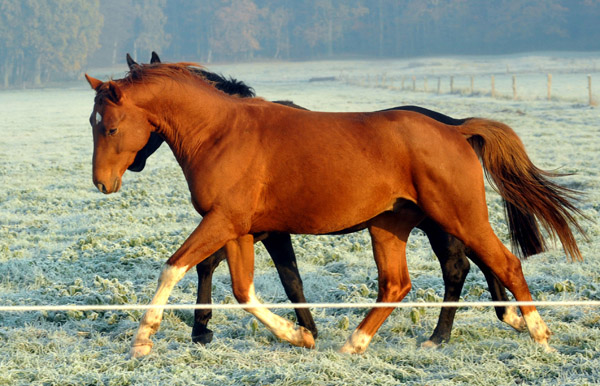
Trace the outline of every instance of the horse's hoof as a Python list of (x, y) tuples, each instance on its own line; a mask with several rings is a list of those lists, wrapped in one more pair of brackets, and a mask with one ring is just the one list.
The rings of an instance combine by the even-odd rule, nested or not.
[(139, 358), (148, 355), (151, 351), (153, 344), (152, 342), (148, 340), (147, 342), (134, 343), (131, 348), (130, 353), (130, 358)]
[(366, 351), (366, 347), (356, 347), (350, 344), (346, 343), (345, 345), (340, 348), (339, 352), (343, 354), (362, 354)]
[(200, 332), (198, 335), (192, 334), (192, 342), (200, 344), (205, 345), (209, 343), (213, 340), (213, 331), (209, 329), (205, 329)]
[(311, 332), (307, 329), (303, 327), (299, 327), (299, 331), (301, 335), (301, 344), (298, 346), (302, 347), (312, 349), (315, 347), (315, 343), (314, 338)]
[(431, 340), (427, 340), (420, 345), (421, 348), (426, 349), (434, 349), (439, 347), (441, 345)]
[(373, 336), (368, 335), (357, 329), (353, 333), (348, 339), (344, 345), (340, 350), (341, 353), (352, 354), (361, 354), (365, 352)]

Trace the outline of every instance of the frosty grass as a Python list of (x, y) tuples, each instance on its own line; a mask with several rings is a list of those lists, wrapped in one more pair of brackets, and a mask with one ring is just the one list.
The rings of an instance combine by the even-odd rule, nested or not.
[[(215, 332), (215, 341), (204, 348), (190, 342), (192, 311), (167, 311), (150, 355), (140, 360), (128, 360), (125, 355), (142, 312), (0, 312), (0, 385), (110, 385), (271, 384), (275, 385), (512, 384), (546, 384), (579, 385), (600, 383), (600, 314), (598, 308), (544, 307), (539, 311), (553, 332), (550, 342), (557, 352), (547, 354), (524, 333), (518, 333), (497, 320), (491, 308), (463, 308), (458, 311), (451, 341), (438, 349), (423, 349), (418, 346), (429, 337), (437, 320), (438, 309), (398, 309), (387, 320), (364, 355), (343, 355), (336, 352), (367, 311), (363, 309), (313, 309), (319, 332), (316, 350), (300, 349), (279, 341), (244, 311), (215, 311), (210, 326)], [(95, 93), (83, 81), (57, 89), (0, 91), (0, 305), (148, 303), (153, 294), (161, 266), (196, 226), (201, 217), (193, 210), (184, 178), (167, 145), (150, 158), (144, 173), (125, 172), (121, 193), (105, 197), (91, 184), (91, 132), (88, 121)], [(561, 179), (562, 184), (587, 193), (580, 207), (594, 220), (600, 212), (600, 116), (598, 108), (588, 106), (587, 73), (594, 77), (594, 98), (598, 99), (600, 54), (551, 54), (495, 57), (435, 58), (387, 61), (346, 61), (215, 65), (208, 68), (245, 81), (266, 99), (288, 99), (309, 109), (331, 111), (368, 111), (409, 104), (420, 105), (456, 117), (479, 116), (503, 121), (516, 129), (537, 166), (575, 174)], [(293, 236), (293, 240), (309, 302), (351, 302), (374, 301), (377, 287), (376, 273), (366, 232), (343, 236)], [(522, 262), (534, 300), (600, 300), (600, 224), (582, 222), (590, 241), (577, 236), (585, 262), (568, 263), (560, 246)], [(408, 259), (413, 288), (405, 300), (439, 301), (443, 295), (442, 273), (423, 233), (414, 231), (409, 242)], [(256, 289), (264, 302), (287, 302), (272, 263), (262, 246), (257, 244)], [(483, 275), (473, 266), (462, 294), (464, 302), (490, 299)], [(216, 272), (213, 284), (213, 302), (234, 303), (225, 263)], [(501, 201), (488, 188), (489, 219), (504, 242), (508, 239)], [(169, 303), (192, 303), (195, 299), (195, 274), (189, 273), (174, 291)], [(124, 68), (90, 71), (103, 79), (122, 76)], [(547, 101), (546, 78), (550, 71), (553, 75), (552, 101)], [(490, 74), (495, 74), (498, 98), (489, 97)], [(309, 82), (310, 77), (337, 76), (333, 82)], [(512, 99), (512, 73), (517, 75), (517, 100)], [(412, 88), (413, 74), (417, 91), (399, 90), (404, 76), (406, 88)], [(293, 310), (276, 310), (281, 315), (293, 319)], [(455, 93), (449, 94), (449, 78), (453, 74)], [(470, 90), (470, 75), (474, 75), (474, 91)]]

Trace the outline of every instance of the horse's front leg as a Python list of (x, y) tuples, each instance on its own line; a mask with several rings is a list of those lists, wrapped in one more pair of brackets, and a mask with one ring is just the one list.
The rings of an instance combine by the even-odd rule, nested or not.
[[(272, 232), (262, 242), (269, 253), (274, 263), (285, 291), (288, 297), (292, 303), (307, 303), (303, 291), (303, 285), (298, 268), (297, 262), (289, 233)], [(314, 338), (317, 338), (317, 328), (309, 308), (296, 308), (295, 311), (299, 325), (305, 327), (310, 330)]]
[[(411, 283), (406, 261), (406, 245), (411, 229), (422, 220), (422, 213), (409, 207), (400, 213), (385, 213), (376, 217), (369, 222), (369, 230), (372, 240), (372, 246), (378, 271), (379, 292), (376, 302), (400, 302), (411, 289)], [(346, 353), (364, 353), (374, 335), (394, 309), (392, 306), (384, 308), (372, 308), (365, 318), (358, 326), (347, 340), (340, 351)]]
[(310, 331), (303, 327), (296, 327), (292, 322), (274, 314), (266, 308), (262, 306), (256, 296), (253, 283), (254, 269), (254, 256), (253, 235), (246, 235), (229, 242), (225, 245), (232, 282), (232, 287), (234, 295), (240, 304), (246, 304), (249, 306), (244, 309), (252, 314), (260, 321), (275, 335), (279, 338), (297, 346), (309, 348), (314, 348), (314, 339)]
[[(231, 223), (223, 216), (215, 212), (211, 212), (205, 216), (200, 224), (177, 251), (165, 264), (158, 281), (158, 288), (150, 304), (154, 306), (160, 306), (166, 304), (172, 290), (190, 268), (199, 263), (215, 252), (227, 242), (237, 236)], [(138, 329), (133, 339), (130, 353), (131, 357), (140, 357), (148, 354), (152, 347), (150, 336), (156, 332), (162, 319), (163, 308), (151, 308), (144, 313)]]
[[(212, 304), (212, 279), (214, 271), (222, 261), (226, 258), (226, 254), (223, 248), (218, 251), (200, 263), (196, 265), (196, 269), (198, 278), (197, 297), (196, 304)], [(213, 338), (213, 332), (207, 327), (208, 323), (212, 317), (212, 309), (194, 309), (194, 322), (191, 336), (194, 343), (206, 344), (211, 342)]]

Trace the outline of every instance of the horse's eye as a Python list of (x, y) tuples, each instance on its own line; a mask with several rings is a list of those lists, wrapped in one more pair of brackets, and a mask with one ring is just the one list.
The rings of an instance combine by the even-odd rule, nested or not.
[(108, 135), (110, 135), (111, 136), (116, 134), (117, 132), (117, 128), (112, 128), (108, 130)]

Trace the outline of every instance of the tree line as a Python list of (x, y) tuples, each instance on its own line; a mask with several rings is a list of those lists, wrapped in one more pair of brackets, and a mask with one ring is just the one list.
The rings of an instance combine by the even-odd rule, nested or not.
[(201, 61), (295, 60), (349, 57), (405, 57), (423, 55), (508, 53), (531, 50), (600, 50), (600, 0), (531, 0), (524, 2), (501, 0), (490, 2), (473, 0), (145, 0), (0, 0), (0, 87), (39, 85), (49, 80), (61, 80), (80, 75), (85, 65), (109, 66), (123, 61), (124, 52), (128, 52), (141, 61), (147, 61), (152, 50), (159, 52), (165, 59)]

